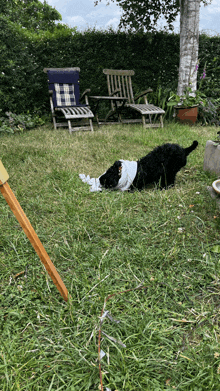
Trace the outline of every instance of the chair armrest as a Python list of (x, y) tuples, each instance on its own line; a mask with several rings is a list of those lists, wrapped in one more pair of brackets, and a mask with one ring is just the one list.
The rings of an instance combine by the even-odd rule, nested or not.
[(148, 88), (148, 89), (140, 93), (136, 96), (135, 96), (134, 100), (138, 100), (139, 98), (144, 96), (148, 93), (152, 92), (154, 91), (150, 88)]
[(80, 100), (84, 98), (84, 96), (86, 101), (87, 94), (91, 92), (91, 90), (90, 89), (86, 89), (80, 96)]
[(115, 90), (109, 95), (110, 97), (115, 95), (117, 93), (121, 91), (120, 89), (117, 89)]

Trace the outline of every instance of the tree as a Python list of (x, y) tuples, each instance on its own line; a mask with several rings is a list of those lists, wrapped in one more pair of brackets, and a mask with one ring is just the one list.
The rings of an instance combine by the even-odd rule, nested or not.
[(0, 0), (0, 15), (2, 15), (10, 21), (22, 27), (36, 32), (40, 30), (50, 30), (50, 31), (54, 29), (56, 25), (55, 22), (63, 20), (61, 16), (57, 10), (49, 5), (48, 5), (45, 0), (42, 4), (39, 0)]
[(42, 96), (44, 92), (42, 65), (43, 61), (38, 56), (38, 47), (42, 45), (45, 47), (45, 51), (40, 53), (44, 55), (45, 65), (47, 67), (47, 51), (50, 52), (49, 42), (51, 38), (63, 37), (72, 36), (73, 29), (71, 29), (67, 26), (56, 22), (62, 19), (60, 14), (52, 7), (48, 5), (45, 1), (42, 3), (38, 0), (0, 0), (0, 57), (1, 61), (0, 84), (0, 111), (3, 113), (11, 111), (17, 114), (22, 113), (27, 110), (34, 111), (42, 107), (43, 103)]
[(200, 4), (200, 0), (180, 0), (180, 57), (178, 79), (178, 85), (177, 94), (182, 95), (186, 87), (190, 86), (193, 92), (197, 90), (197, 80), (198, 60), (199, 38), (199, 20)]
[[(180, 13), (180, 58), (178, 84), (178, 94), (182, 95), (186, 87), (190, 85), (193, 91), (196, 91), (197, 85), (198, 56), (199, 36), (199, 19), (200, 3), (201, 1), (206, 5), (212, 1), (210, 0), (128, 0), (109, 0), (117, 3), (122, 8), (123, 12), (120, 23), (120, 27), (125, 26), (135, 31), (145, 30), (150, 31), (155, 31), (160, 18), (162, 15), (167, 23), (168, 30), (173, 30), (173, 25), (172, 24), (179, 13)], [(97, 5), (100, 0), (94, 2)]]

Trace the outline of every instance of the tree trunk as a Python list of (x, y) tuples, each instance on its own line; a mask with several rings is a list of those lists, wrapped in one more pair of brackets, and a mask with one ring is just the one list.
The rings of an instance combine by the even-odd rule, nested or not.
[(200, 0), (180, 0), (180, 56), (179, 73), (177, 94), (182, 95), (186, 87), (190, 86), (194, 92), (197, 88), (197, 78), (198, 58), (199, 36), (199, 22), (200, 4)]

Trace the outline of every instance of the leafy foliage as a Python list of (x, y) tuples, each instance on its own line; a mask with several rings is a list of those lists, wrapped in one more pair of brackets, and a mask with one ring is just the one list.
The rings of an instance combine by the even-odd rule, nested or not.
[(123, 10), (123, 14), (121, 19), (120, 26), (124, 25), (128, 26), (136, 31), (142, 30), (144, 28), (148, 31), (156, 31), (157, 23), (162, 13), (168, 25), (168, 29), (171, 30), (173, 29), (172, 25), (179, 11), (179, 0), (169, 0), (165, 1), (151, 0), (138, 1), (134, 0), (124, 1), (120, 0), (116, 0), (117, 2)]
[(13, 133), (18, 132), (22, 132), (25, 130), (31, 129), (44, 124), (45, 122), (44, 120), (37, 115), (25, 114), (19, 114), (19, 115), (9, 112), (5, 113), (7, 117), (0, 117), (0, 132)]
[[(120, 27), (124, 26), (125, 27), (135, 31), (156, 31), (158, 26), (157, 23), (162, 15), (167, 24), (167, 30), (173, 30), (173, 23), (180, 10), (180, 0), (144, 0), (140, 1), (134, 0), (115, 0), (118, 5), (122, 8), (123, 12), (120, 22)], [(211, 0), (202, 0), (205, 5), (209, 4)], [(95, 5), (96, 5), (103, 0), (94, 1)]]
[(212, 98), (206, 98), (204, 104), (205, 105), (199, 105), (199, 115), (198, 119), (200, 120), (203, 125), (214, 124), (218, 126), (220, 125), (220, 98), (216, 99)]
[(181, 107), (191, 107), (195, 105), (200, 105), (198, 104), (204, 105), (204, 102), (205, 94), (198, 90), (193, 93), (192, 89), (191, 87), (187, 87), (184, 91), (184, 94), (180, 96), (174, 93), (169, 97), (167, 105), (170, 106), (177, 106), (177, 105)]
[(38, 0), (0, 0), (0, 14), (3, 14), (6, 18), (12, 22), (17, 24), (22, 27), (27, 29), (36, 31), (41, 30), (53, 30), (55, 27), (55, 21), (59, 21), (63, 19), (62, 18), (58, 11), (54, 8), (47, 4), (45, 0), (43, 3)]
[[(0, 77), (0, 102), (2, 110), (20, 113), (27, 111), (43, 112), (50, 111), (48, 95), (47, 78), (43, 71), (43, 67), (65, 67), (78, 66), (81, 70), (80, 76), (81, 82), (80, 89), (82, 93), (86, 88), (90, 88), (93, 95), (96, 94), (103, 95), (107, 94), (107, 86), (106, 79), (102, 72), (103, 68), (128, 69), (135, 69), (135, 75), (133, 79), (134, 92), (150, 87), (156, 89), (159, 81), (162, 86), (174, 85), (177, 78), (177, 70), (179, 41), (178, 36), (164, 33), (134, 35), (130, 33), (122, 32), (117, 33), (111, 30), (103, 32), (92, 30), (80, 33), (65, 27), (56, 29), (53, 33), (46, 32), (42, 34), (30, 34), (18, 29), (10, 22), (2, 18), (4, 29), (0, 30), (2, 61), (3, 65)], [(10, 48), (6, 56), (5, 45)], [(163, 56), (163, 62), (160, 61)]]
[(72, 30), (65, 26), (59, 25), (54, 28), (53, 32), (40, 30), (36, 34), (27, 29), (24, 29), (19, 25), (10, 21), (7, 17), (0, 15), (0, 51), (1, 61), (0, 84), (0, 106), (3, 112), (10, 111), (17, 113), (42, 110), (46, 103), (42, 97), (46, 86), (44, 76), (42, 71), (44, 67), (42, 63), (47, 63), (46, 56), (50, 56), (49, 44), (50, 40), (59, 40), (61, 36), (64, 40), (66, 34), (72, 34)]
[(199, 55), (200, 61), (199, 65), (200, 69), (205, 70), (205, 78), (202, 78), (202, 75), (200, 75), (199, 83), (199, 87), (208, 97), (217, 98), (220, 96), (220, 88), (219, 84), (220, 74), (220, 52), (219, 37), (214, 37), (210, 38), (205, 35), (200, 35), (200, 50)]
[[(0, 52), (1, 60), (0, 83), (0, 106), (3, 112), (12, 112), (18, 114), (28, 112), (33, 112), (40, 115), (50, 112), (47, 82), (47, 78), (43, 71), (43, 67), (67, 67), (76, 66), (80, 67), (80, 89), (82, 93), (87, 88), (91, 88), (91, 95), (107, 95), (107, 86), (106, 79), (102, 72), (103, 68), (124, 69), (132, 69), (136, 72), (132, 80), (135, 93), (151, 87), (156, 95), (151, 95), (152, 101), (156, 102), (157, 89), (161, 88), (165, 97), (168, 90), (175, 91), (177, 86), (179, 59), (179, 35), (164, 32), (148, 33), (139, 32), (135, 34), (130, 32), (120, 31), (116, 32), (110, 29), (106, 31), (97, 31), (91, 28), (82, 33), (63, 25), (59, 24), (52, 30), (38, 30), (34, 32), (13, 22), (6, 15), (0, 14)], [(219, 37), (208, 37), (203, 34), (200, 38), (199, 59), (200, 57), (199, 78), (206, 64), (206, 77), (202, 82), (200, 89), (207, 97), (217, 99), (220, 95), (219, 85), (220, 71), (220, 52)]]

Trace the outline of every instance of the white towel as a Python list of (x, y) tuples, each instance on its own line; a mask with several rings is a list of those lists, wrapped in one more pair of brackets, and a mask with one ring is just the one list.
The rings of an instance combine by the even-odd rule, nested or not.
[[(124, 191), (129, 190), (129, 189), (132, 184), (137, 172), (137, 162), (134, 161), (120, 160), (122, 164), (121, 176), (118, 183), (116, 187), (111, 190), (119, 190)], [(80, 179), (84, 182), (90, 185), (90, 192), (102, 191), (102, 186), (100, 183), (99, 178), (101, 177), (96, 178), (92, 178), (88, 175), (83, 174), (79, 174)]]
[(79, 174), (79, 178), (84, 182), (90, 185), (90, 192), (101, 191), (102, 191), (102, 187), (100, 183), (99, 178), (90, 178), (90, 177), (88, 174), (87, 176), (84, 174)]

